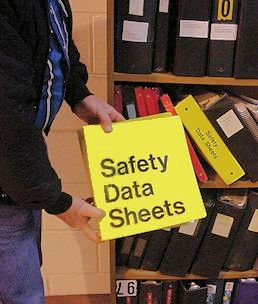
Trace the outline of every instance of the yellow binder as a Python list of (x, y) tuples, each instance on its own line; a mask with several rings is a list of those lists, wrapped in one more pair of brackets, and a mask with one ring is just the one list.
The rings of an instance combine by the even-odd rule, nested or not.
[(83, 127), (80, 137), (82, 147), (85, 151), (85, 160), (88, 164), (96, 207), (105, 211), (106, 215), (99, 223), (102, 240), (108, 240), (150, 231), (165, 228), (205, 217), (206, 213), (192, 166), (187, 146), (182, 122), (178, 116), (172, 117), (170, 113), (132, 120), (113, 124), (113, 132), (105, 133), (100, 126), (94, 125)]
[(228, 185), (234, 182), (244, 175), (245, 173), (241, 166), (234, 157), (228, 148), (207, 118), (193, 97), (190, 95), (179, 103), (176, 107), (176, 110), (182, 121), (187, 130), (199, 148), (205, 158), (222, 179)]

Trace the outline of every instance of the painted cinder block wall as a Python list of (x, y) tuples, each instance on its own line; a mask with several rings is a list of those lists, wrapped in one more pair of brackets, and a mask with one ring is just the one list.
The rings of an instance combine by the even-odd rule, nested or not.
[[(109, 271), (109, 243), (104, 243), (96, 245), (86, 239), (80, 232), (70, 229), (55, 217), (43, 213), (43, 222), (42, 244), (43, 252), (43, 265), (42, 270), (46, 293), (48, 295), (89, 294), (96, 294), (109, 293), (110, 276)], [(106, 0), (70, 0), (74, 18), (74, 27), (73, 36), (81, 55), (81, 59), (87, 66), (89, 74), (88, 88), (104, 101), (107, 97), (106, 54)], [(92, 193), (88, 182), (88, 176), (83, 163), (76, 132), (82, 125), (81, 121), (74, 116), (68, 106), (64, 104), (57, 118), (47, 139), (50, 161), (62, 180), (63, 188), (68, 193), (82, 197), (86, 197)]]

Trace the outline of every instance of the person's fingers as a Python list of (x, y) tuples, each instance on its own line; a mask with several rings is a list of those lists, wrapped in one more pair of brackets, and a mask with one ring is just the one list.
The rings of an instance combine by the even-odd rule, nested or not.
[(94, 218), (98, 219), (102, 219), (105, 215), (104, 211), (101, 210), (87, 203), (83, 204), (80, 210), (80, 215), (83, 217)]
[(102, 241), (101, 239), (98, 231), (94, 231), (92, 227), (87, 223), (89, 222), (85, 222), (81, 228), (81, 230), (85, 235), (87, 238), (96, 243), (100, 243)]
[(122, 114), (121, 114), (118, 112), (114, 110), (109, 114), (109, 115), (112, 121), (115, 122), (121, 121), (125, 120), (125, 119)]
[(99, 118), (101, 126), (102, 127), (104, 131), (108, 133), (112, 131), (112, 122), (111, 118), (107, 112), (102, 112), (100, 113), (99, 114)]

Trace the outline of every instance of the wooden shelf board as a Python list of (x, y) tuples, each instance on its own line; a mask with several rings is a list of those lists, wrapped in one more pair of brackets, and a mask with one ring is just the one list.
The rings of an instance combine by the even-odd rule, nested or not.
[(117, 73), (115, 72), (113, 76), (115, 81), (130, 82), (143, 82), (164, 83), (187, 84), (191, 84), (214, 85), (221, 85), (244, 86), (258, 86), (258, 79), (241, 79), (221, 77), (207, 77), (209, 76), (201, 77), (177, 76), (170, 73), (163, 73), (141, 74), (135, 74)]
[[(130, 280), (128, 279), (137, 280), (193, 280), (208, 279), (205, 277), (199, 276), (197, 275), (189, 274), (183, 277), (173, 276), (164, 275), (158, 272), (149, 271), (143, 270), (131, 269), (124, 267), (117, 267), (116, 272), (116, 279), (125, 279)], [(225, 271), (220, 272), (218, 278), (223, 279), (247, 278), (254, 277), (258, 277), (258, 271), (256, 270), (248, 270), (250, 271), (240, 272), (235, 271), (223, 272)]]

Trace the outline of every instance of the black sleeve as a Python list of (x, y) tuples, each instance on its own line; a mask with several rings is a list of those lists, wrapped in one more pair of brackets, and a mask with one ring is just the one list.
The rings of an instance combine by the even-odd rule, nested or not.
[(69, 46), (69, 55), (71, 67), (70, 73), (66, 88), (66, 92), (65, 99), (73, 110), (74, 106), (84, 99), (86, 97), (93, 94), (88, 90), (86, 84), (88, 80), (88, 74), (86, 66), (82, 63), (80, 61), (80, 55), (76, 46), (75, 45), (73, 40), (71, 38)]
[(71, 196), (62, 192), (60, 180), (51, 165), (48, 158), (45, 142), (42, 133), (34, 127), (36, 97), (36, 93), (34, 87), (34, 71), (30, 52), (23, 40), (12, 26), (5, 15), (0, 14), (0, 187), (19, 205), (26, 208), (39, 209), (45, 209), (48, 213), (56, 214), (64, 212), (71, 206), (72, 200)]

